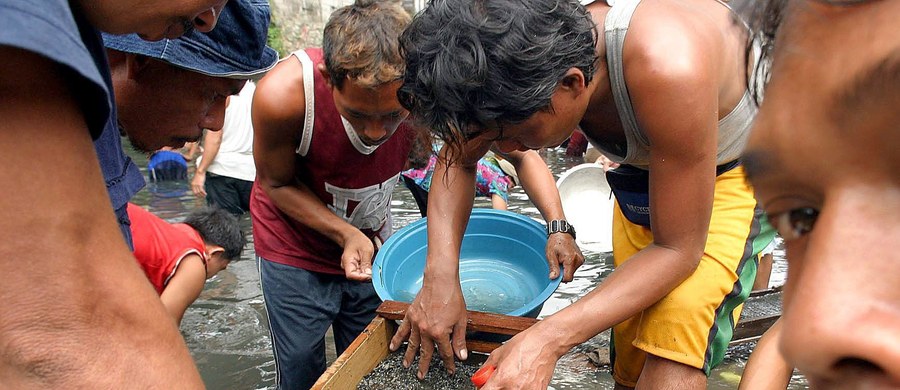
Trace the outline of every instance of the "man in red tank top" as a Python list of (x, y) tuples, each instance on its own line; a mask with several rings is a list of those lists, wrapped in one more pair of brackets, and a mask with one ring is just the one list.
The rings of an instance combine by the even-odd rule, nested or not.
[(279, 389), (305, 389), (311, 387), (325, 369), (325, 332), (332, 325), (337, 351), (339, 355), (373, 318), (375, 309), (380, 302), (370, 281), (375, 242), (387, 239), (391, 229), (389, 217), (391, 193), (406, 160), (414, 133), (404, 122), (408, 114), (395, 97), (404, 67), (397, 48), (398, 36), (411, 18), (397, 3), (361, 0), (334, 12), (324, 29), (323, 49), (299, 50), (277, 65), (259, 82), (253, 99), (254, 153), (257, 171), (250, 204), (255, 244), (276, 362), (276, 381)]

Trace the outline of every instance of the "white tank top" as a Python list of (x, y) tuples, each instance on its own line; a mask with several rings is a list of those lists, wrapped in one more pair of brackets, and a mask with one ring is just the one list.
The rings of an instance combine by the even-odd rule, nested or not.
[[(623, 50), (626, 34), (633, 14), (641, 0), (606, 0), (611, 8), (605, 19), (606, 48), (610, 82), (613, 95), (624, 130), (627, 144), (624, 155), (619, 151), (610, 150), (609, 145), (593, 144), (613, 161), (645, 168), (649, 167), (649, 141), (637, 123), (624, 77)], [(757, 108), (748, 89), (733, 110), (718, 122), (718, 138), (717, 165), (736, 160), (744, 149)], [(754, 66), (759, 59), (761, 51), (758, 42), (754, 41), (752, 45)], [(755, 74), (751, 76), (750, 85), (754, 85)]]
[(231, 96), (225, 112), (224, 125), (222, 131), (222, 140), (219, 150), (207, 171), (217, 175), (226, 176), (248, 181), (255, 181), (256, 171), (252, 153), (253, 135), (253, 129), (251, 119), (251, 109), (252, 99), (255, 89), (255, 84), (249, 80), (238, 95)]

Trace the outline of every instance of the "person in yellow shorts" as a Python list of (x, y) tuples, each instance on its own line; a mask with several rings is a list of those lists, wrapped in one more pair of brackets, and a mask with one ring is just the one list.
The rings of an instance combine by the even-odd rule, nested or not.
[[(532, 326), (495, 350), (485, 364), (497, 367), (482, 389), (546, 389), (557, 361), (566, 351), (613, 326), (614, 374), (618, 387), (706, 389), (708, 371), (721, 360), (744, 299), (749, 295), (755, 276), (757, 255), (774, 237), (746, 182), (739, 158), (757, 110), (747, 85), (753, 85), (758, 51), (747, 26), (724, 3), (702, 0), (660, 1), (619, 0), (582, 4), (577, 0), (483, 0), (433, 0), (420, 12), (400, 38), (406, 62), (406, 77), (397, 95), (414, 118), (445, 142), (434, 175), (444, 178), (431, 184), (428, 212), (428, 235), (427, 263), (422, 287), (390, 345), (395, 350), (408, 338), (404, 364), (409, 365), (419, 352), (419, 376), (424, 376), (436, 346), (447, 369), (454, 370), (453, 355), (465, 360), (465, 307), (457, 277), (460, 242), (471, 206), (475, 161), (490, 149), (507, 152), (558, 146), (578, 127), (598, 150), (620, 166), (606, 174), (617, 201), (614, 232), (615, 270), (598, 286), (576, 302)], [(547, 218), (549, 238), (573, 240), (577, 230), (559, 217)]]

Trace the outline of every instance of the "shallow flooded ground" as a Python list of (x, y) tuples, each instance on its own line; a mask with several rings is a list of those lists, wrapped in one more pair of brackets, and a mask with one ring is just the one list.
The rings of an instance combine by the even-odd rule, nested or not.
[[(274, 389), (275, 370), (250, 233), (249, 242), (240, 259), (208, 282), (202, 295), (186, 312), (181, 329), (208, 389)], [(587, 358), (599, 348), (602, 355), (608, 342), (608, 332), (604, 332), (566, 355), (559, 363), (551, 387), (555, 389), (613, 389), (613, 382), (607, 366), (599, 368)], [(192, 196), (187, 182), (150, 184), (133, 200), (170, 222), (178, 222), (193, 208), (204, 203)], [(574, 282), (562, 285), (544, 305), (541, 317), (552, 314), (579, 298), (603, 280), (612, 270), (610, 253), (585, 252), (586, 262), (576, 273)], [(752, 344), (730, 348), (724, 364), (712, 372), (709, 383), (709, 389), (735, 389)], [(401, 185), (397, 185), (392, 204), (394, 230), (420, 218), (412, 195)], [(552, 149), (541, 153), (555, 176), (582, 162), (581, 158), (565, 156), (562, 150)], [(520, 187), (516, 188), (510, 196), (510, 210), (535, 218), (541, 218)], [(775, 253), (775, 265), (770, 285), (782, 285), (785, 275), (783, 251), (780, 247)], [(746, 311), (760, 310), (764, 312), (778, 309), (779, 301), (762, 303)], [(803, 377), (796, 374), (789, 389), (806, 389), (807, 385)], [(130, 153), (142, 168), (146, 168), (146, 157)], [(249, 215), (244, 215), (241, 220), (246, 232), (250, 232)], [(476, 206), (491, 207), (487, 199), (478, 199)], [(334, 350), (328, 350), (328, 363), (334, 360)], [(328, 348), (333, 348), (329, 339)]]

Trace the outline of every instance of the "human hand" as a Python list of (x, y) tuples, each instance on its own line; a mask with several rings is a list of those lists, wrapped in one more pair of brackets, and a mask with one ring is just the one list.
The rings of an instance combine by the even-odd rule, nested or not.
[(195, 172), (195, 173), (191, 181), (191, 189), (193, 193), (196, 197), (205, 197), (207, 194), (205, 190), (205, 182), (206, 176), (205, 172)]
[(345, 239), (343, 245), (343, 251), (341, 259), (341, 266), (345, 273), (346, 278), (350, 280), (361, 281), (367, 281), (371, 280), (372, 274), (372, 260), (375, 250), (375, 243), (358, 229), (354, 229), (350, 236)]
[(492, 353), (483, 366), (495, 368), (480, 390), (498, 389), (546, 389), (552, 377), (557, 361), (561, 355), (547, 345), (545, 339), (532, 327), (514, 337)]
[(548, 260), (548, 264), (550, 269), (549, 278), (554, 280), (559, 274), (560, 264), (563, 269), (563, 282), (569, 282), (573, 280), (575, 271), (584, 263), (584, 257), (575, 240), (570, 234), (562, 233), (556, 233), (549, 236), (545, 252)]
[[(436, 346), (445, 367), (451, 374), (455, 372), (454, 355), (461, 360), (466, 360), (468, 356), (465, 344), (465, 336), (467, 316), (465, 304), (458, 279), (441, 283), (423, 283), (423, 287), (408, 308), (404, 319), (391, 341), (389, 346), (392, 351), (398, 350), (404, 340), (409, 340), (403, 362), (404, 367), (410, 367), (417, 353), (420, 355), (417, 375), (418, 379), (424, 379)], [(451, 282), (456, 286), (447, 286)]]
[(604, 172), (605, 172), (611, 169), (619, 167), (621, 165), (618, 163), (614, 162), (604, 155), (601, 154), (594, 163), (601, 165), (603, 168)]

